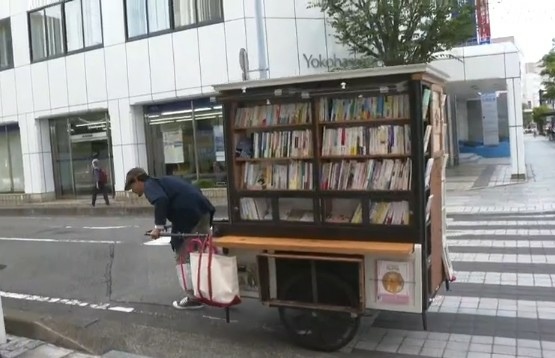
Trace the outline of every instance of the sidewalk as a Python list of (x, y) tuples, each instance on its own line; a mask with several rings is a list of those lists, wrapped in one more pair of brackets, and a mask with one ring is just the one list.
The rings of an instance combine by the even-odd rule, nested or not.
[(17, 337), (8, 335), (8, 343), (0, 345), (0, 358), (94, 358), (148, 358), (148, 357), (136, 355), (128, 353), (116, 351), (112, 351), (100, 356), (90, 355), (48, 344), (44, 342), (21, 337)]
[[(447, 173), (447, 209), (449, 213), (478, 213), (541, 212), (555, 212), (555, 142), (551, 142), (545, 137), (534, 137), (530, 135), (525, 135), (525, 152), (527, 171), (527, 179), (523, 181), (511, 181), (510, 176), (501, 173), (510, 173), (510, 164), (503, 164), (501, 160), (494, 164), (485, 164), (489, 159), (481, 159), (474, 163), (465, 163), (456, 168), (450, 169)], [(488, 165), (495, 165), (494, 172), (499, 173), (500, 178), (492, 174), (487, 184), (485, 178), (488, 173), (483, 174)], [(454, 186), (458, 183), (464, 182), (466, 186), (464, 191)], [(475, 183), (482, 184), (481, 189), (475, 190), (480, 186)], [(467, 174), (466, 181), (462, 180)], [(471, 177), (468, 173), (474, 173)], [(489, 172), (493, 171), (490, 166)]]

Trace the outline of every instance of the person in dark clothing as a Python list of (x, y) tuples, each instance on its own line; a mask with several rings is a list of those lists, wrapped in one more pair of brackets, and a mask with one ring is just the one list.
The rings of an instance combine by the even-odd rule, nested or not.
[[(145, 195), (148, 201), (154, 206), (155, 226), (150, 235), (152, 239), (158, 239), (168, 219), (172, 225), (172, 233), (189, 233), (210, 234), (215, 208), (197, 187), (177, 177), (167, 176), (156, 178), (149, 176), (143, 168), (132, 168), (127, 174), (126, 178), (125, 191), (131, 190), (139, 196)], [(171, 237), (171, 247), (175, 254), (175, 264), (189, 263), (188, 246), (188, 240)], [(201, 308), (202, 304), (195, 299), (192, 288), (187, 288), (185, 298), (173, 302), (173, 306), (177, 309), (190, 309)], [(180, 273), (178, 279), (182, 279)]]
[(92, 196), (92, 206), (95, 207), (97, 196), (101, 192), (105, 201), (106, 205), (110, 205), (108, 197), (107, 188), (106, 186), (107, 182), (107, 178), (106, 174), (99, 164), (99, 160), (95, 158), (92, 162), (92, 172), (94, 180), (94, 184)]

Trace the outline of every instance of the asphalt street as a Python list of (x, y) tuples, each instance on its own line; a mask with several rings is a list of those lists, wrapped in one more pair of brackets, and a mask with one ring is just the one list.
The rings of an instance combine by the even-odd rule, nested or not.
[[(0, 265), (6, 265), (0, 272), (0, 289), (5, 309), (35, 314), (51, 327), (73, 338), (83, 341), (83, 345), (99, 353), (114, 349), (157, 357), (244, 357), (317, 357), (321, 354), (303, 350), (293, 346), (282, 329), (275, 310), (263, 307), (258, 301), (249, 300), (231, 312), (232, 323), (227, 324), (224, 319), (224, 311), (208, 308), (193, 312), (175, 311), (170, 303), (181, 296), (170, 245), (145, 245), (145, 230), (151, 228), (151, 218), (45, 217), (1, 217), (0, 222)], [(358, 356), (362, 352), (352, 351), (349, 356)], [(332, 356), (343, 356), (348, 353), (337, 353)]]

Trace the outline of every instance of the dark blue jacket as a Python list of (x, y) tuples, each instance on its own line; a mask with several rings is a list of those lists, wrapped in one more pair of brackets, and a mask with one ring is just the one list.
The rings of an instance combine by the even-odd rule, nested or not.
[[(203, 215), (209, 214), (213, 217), (215, 210), (214, 206), (210, 202), (203, 194), (199, 188), (179, 178), (170, 176), (155, 178), (150, 177), (145, 181), (144, 190), (144, 194), (147, 199), (155, 207), (155, 225), (165, 225), (167, 220), (172, 223), (172, 233), (190, 233), (198, 223)], [(183, 240), (172, 238), (171, 243), (173, 251), (178, 250)]]

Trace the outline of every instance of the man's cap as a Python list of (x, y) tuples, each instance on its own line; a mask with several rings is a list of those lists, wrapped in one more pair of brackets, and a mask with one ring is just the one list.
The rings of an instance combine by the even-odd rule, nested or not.
[(131, 186), (138, 176), (147, 174), (145, 170), (144, 169), (139, 167), (135, 167), (128, 171), (126, 178), (125, 186), (124, 190), (126, 191), (130, 190)]

